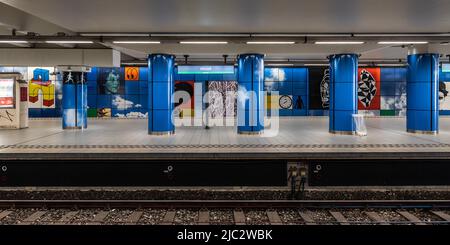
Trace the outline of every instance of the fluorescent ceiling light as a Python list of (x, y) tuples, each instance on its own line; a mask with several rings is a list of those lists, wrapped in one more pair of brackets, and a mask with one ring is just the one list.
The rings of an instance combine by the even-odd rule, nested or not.
[(304, 66), (330, 66), (330, 64), (304, 64)]
[(45, 41), (46, 43), (53, 44), (91, 44), (94, 42), (92, 41), (80, 41), (64, 40), (59, 40), (57, 41)]
[(113, 41), (114, 44), (159, 44), (162, 42), (158, 41)]
[(150, 36), (155, 37), (250, 37), (250, 34), (241, 34), (223, 33), (225, 34), (217, 33), (158, 33), (154, 34), (150, 34)]
[(245, 43), (249, 44), (295, 44), (295, 42), (293, 41), (250, 41)]
[(151, 34), (139, 33), (82, 33), (81, 36), (94, 37), (98, 36), (115, 37), (125, 36), (126, 37), (149, 37), (150, 35)]
[(265, 65), (268, 66), (292, 66), (295, 65), (291, 63), (281, 64), (273, 63), (275, 64), (270, 63)]
[(377, 43), (379, 44), (390, 45), (394, 45), (411, 44), (428, 44), (428, 42), (426, 41), (381, 41), (379, 42)]
[(178, 43), (183, 44), (228, 44), (228, 42), (224, 41), (181, 41)]
[(315, 44), (324, 45), (354, 45), (363, 44), (366, 42), (360, 41), (316, 41)]
[(0, 43), (4, 43), (17, 44), (23, 44), (28, 43), (28, 41), (20, 40), (0, 40)]

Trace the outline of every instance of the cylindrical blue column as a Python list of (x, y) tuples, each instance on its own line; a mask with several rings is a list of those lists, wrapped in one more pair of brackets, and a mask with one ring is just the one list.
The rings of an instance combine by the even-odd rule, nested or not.
[(243, 134), (261, 134), (264, 129), (264, 96), (263, 92), (264, 72), (264, 55), (260, 54), (242, 54), (238, 56), (238, 82), (239, 86), (238, 99), (238, 112), (237, 116), (238, 128), (238, 133)]
[(149, 79), (148, 90), (149, 102), (148, 109), (149, 107), (148, 118), (148, 133), (154, 135), (169, 135), (175, 133), (175, 128), (173, 120), (174, 98), (173, 100), (174, 84), (173, 76), (175, 56), (167, 54), (151, 54), (148, 59), (149, 71)]
[(63, 73), (63, 82), (62, 115), (62, 125), (63, 129), (83, 129), (87, 128), (87, 89), (86, 82), (83, 72), (74, 72), (68, 71)]
[(423, 54), (416, 54), (408, 55), (407, 91), (407, 131), (413, 133), (418, 133), (437, 134), (439, 129), (439, 97), (438, 93), (439, 87), (439, 54), (434, 54), (427, 53)]
[(338, 54), (330, 56), (330, 87), (329, 129), (330, 133), (343, 134), (355, 134), (355, 126), (353, 122), (353, 115), (358, 113), (357, 93), (358, 77), (358, 54)]

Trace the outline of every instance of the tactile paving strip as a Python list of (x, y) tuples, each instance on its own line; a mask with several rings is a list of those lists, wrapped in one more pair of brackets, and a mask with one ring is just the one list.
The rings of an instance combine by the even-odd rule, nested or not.
[(9, 149), (187, 149), (185, 148), (194, 149), (205, 149), (228, 148), (300, 148), (304, 149), (309, 148), (332, 148), (343, 149), (366, 148), (441, 148), (450, 147), (450, 144), (212, 144), (210, 145), (0, 145), (0, 149), (8, 148)]

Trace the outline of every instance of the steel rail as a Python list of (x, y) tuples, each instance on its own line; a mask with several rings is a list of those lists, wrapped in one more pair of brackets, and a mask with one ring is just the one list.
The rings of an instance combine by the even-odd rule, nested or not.
[(413, 208), (427, 209), (436, 208), (450, 208), (450, 200), (0, 200), (0, 208), (94, 208), (181, 208), (322, 208), (326, 209), (337, 208), (385, 208), (390, 209)]

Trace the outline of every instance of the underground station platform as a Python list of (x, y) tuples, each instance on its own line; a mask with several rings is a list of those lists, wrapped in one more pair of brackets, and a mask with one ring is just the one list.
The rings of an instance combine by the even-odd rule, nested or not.
[(29, 128), (20, 130), (0, 130), (0, 156), (2, 168), (1, 185), (6, 186), (279, 186), (288, 186), (288, 177), (293, 169), (303, 169), (311, 187), (330, 186), (445, 186), (450, 184), (450, 118), (440, 117), (441, 128), (438, 135), (412, 134), (405, 131), (405, 118), (399, 117), (386, 118), (376, 117), (366, 118), (367, 136), (330, 134), (328, 130), (328, 117), (295, 118), (289, 117), (279, 119), (279, 131), (277, 135), (268, 137), (236, 134), (236, 127), (177, 127), (174, 136), (153, 136), (146, 133), (147, 119), (89, 119), (89, 128), (82, 130), (61, 130), (61, 119), (34, 119), (29, 121)]

